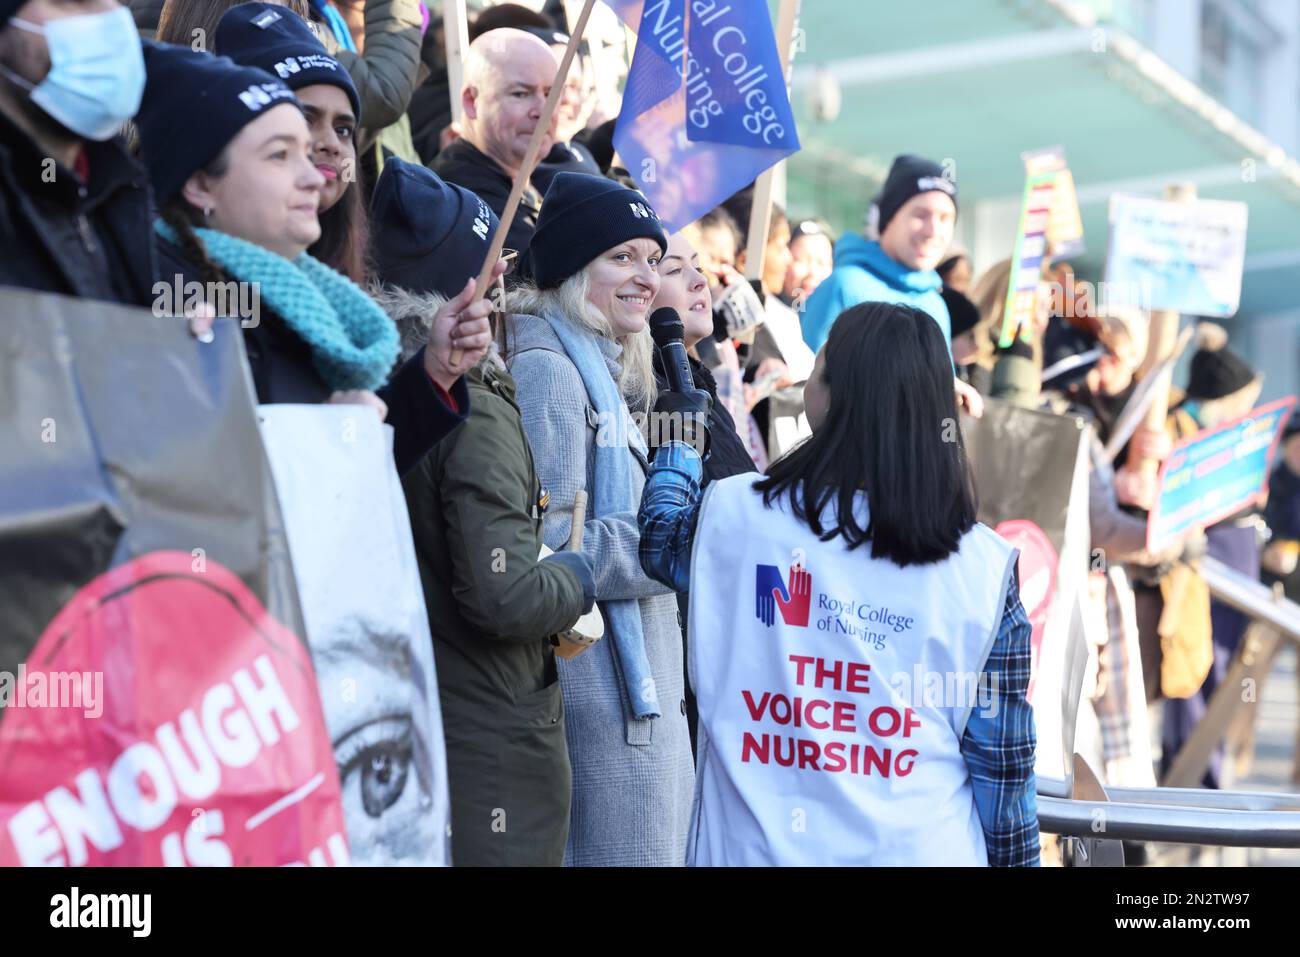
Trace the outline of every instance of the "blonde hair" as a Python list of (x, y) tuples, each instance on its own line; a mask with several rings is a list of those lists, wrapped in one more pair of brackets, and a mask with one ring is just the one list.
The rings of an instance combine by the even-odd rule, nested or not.
[(635, 333), (615, 335), (607, 319), (588, 299), (590, 283), (587, 271), (588, 266), (563, 282), (557, 289), (540, 289), (530, 284), (524, 284), (507, 293), (505, 307), (507, 314), (556, 315), (594, 334), (614, 341), (621, 346), (620, 371), (616, 383), (631, 412), (649, 412), (657, 399), (657, 387), (653, 363), (653, 343), (647, 326)]
[(974, 282), (970, 296), (980, 315), (980, 319), (971, 331), (977, 346), (975, 363), (987, 369), (993, 366), (995, 342), (1000, 332), (1010, 278), (1012, 262), (1009, 258), (997, 263), (988, 269)]

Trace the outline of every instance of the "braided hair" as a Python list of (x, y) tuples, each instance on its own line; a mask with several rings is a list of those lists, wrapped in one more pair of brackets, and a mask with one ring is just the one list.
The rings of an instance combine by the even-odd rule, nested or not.
[[(204, 302), (212, 306), (211, 296), (215, 287), (229, 280), (224, 271), (210, 256), (204, 243), (194, 230), (205, 223), (203, 213), (190, 203), (179, 192), (161, 205), (159, 218), (174, 231), (185, 260), (197, 267), (204, 289)], [(202, 172), (213, 178), (219, 178), (227, 173), (229, 166), (229, 157), (224, 149)]]
[(177, 198), (164, 206), (160, 211), (160, 218), (174, 230), (185, 259), (198, 267), (201, 279), (206, 284), (220, 283), (227, 280), (220, 266), (210, 258), (205, 245), (195, 231), (195, 216), (192, 207), (182, 199)]

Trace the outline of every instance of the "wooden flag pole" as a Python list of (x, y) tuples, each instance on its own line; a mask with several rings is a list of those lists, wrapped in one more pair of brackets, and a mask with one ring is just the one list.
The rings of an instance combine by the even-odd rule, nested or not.
[(459, 124), (463, 116), (462, 90), (463, 82), (463, 65), (469, 43), (467, 18), (465, 0), (443, 0), (443, 26), (452, 122)]
[[(1150, 314), (1148, 351), (1140, 369), (1141, 376), (1149, 373), (1173, 353), (1178, 336), (1179, 313), (1171, 310), (1153, 310)], [(1155, 386), (1152, 400), (1143, 422), (1145, 428), (1158, 431), (1164, 430), (1167, 417), (1171, 377), (1167, 377)], [(1196, 201), (1197, 191), (1194, 183), (1179, 183), (1167, 186), (1163, 197), (1166, 201), (1188, 203)], [(1153, 459), (1143, 459), (1131, 465), (1141, 472), (1154, 477), (1159, 469), (1159, 462)]]
[[(484, 297), (492, 277), (492, 271), (501, 254), (507, 234), (538, 158), (541, 143), (550, 127), (553, 115), (563, 91), (570, 67), (596, 0), (585, 0), (583, 8), (560, 63), (558, 70), (529, 143), (524, 160), (514, 179), (513, 185), (488, 252), (477, 277), (473, 297), (475, 301)], [(450, 359), (453, 366), (458, 365), (463, 355), (463, 350), (453, 350)]]
[[(770, 228), (772, 195), (775, 175), (779, 162), (761, 173), (755, 183), (746, 248), (746, 279), (761, 280), (764, 264), (768, 232)], [(790, 79), (790, 70), (793, 57), (792, 48), (800, 0), (781, 0), (778, 16), (776, 39), (784, 78), (788, 89)]]

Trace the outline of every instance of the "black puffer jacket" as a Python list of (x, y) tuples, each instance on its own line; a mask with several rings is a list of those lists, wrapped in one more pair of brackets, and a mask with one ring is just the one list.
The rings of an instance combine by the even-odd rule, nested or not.
[[(756, 467), (738, 434), (734, 421), (723, 403), (719, 403), (716, 382), (707, 368), (694, 357), (688, 357), (696, 388), (706, 390), (713, 399), (709, 420), (710, 440), (709, 453), (703, 467), (705, 488), (712, 481), (747, 472), (758, 472)], [(667, 391), (668, 387), (660, 357), (655, 353), (655, 370), (657, 383), (659, 391)]]
[(57, 164), (25, 133), (0, 112), (0, 235), (5, 255), (0, 256), (0, 284), (143, 307), (151, 304), (156, 265), (152, 245), (144, 237), (150, 236), (150, 200), (145, 170), (129, 157), (120, 140), (86, 143), (83, 148), (87, 180), (84, 184), (73, 172)]

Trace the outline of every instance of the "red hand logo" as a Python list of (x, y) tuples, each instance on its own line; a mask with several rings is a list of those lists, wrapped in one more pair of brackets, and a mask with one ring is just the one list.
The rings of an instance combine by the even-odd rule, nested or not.
[(779, 593), (775, 595), (784, 622), (788, 625), (806, 627), (809, 619), (811, 592), (811, 574), (797, 564), (791, 566), (789, 574), (789, 598), (785, 599)]

